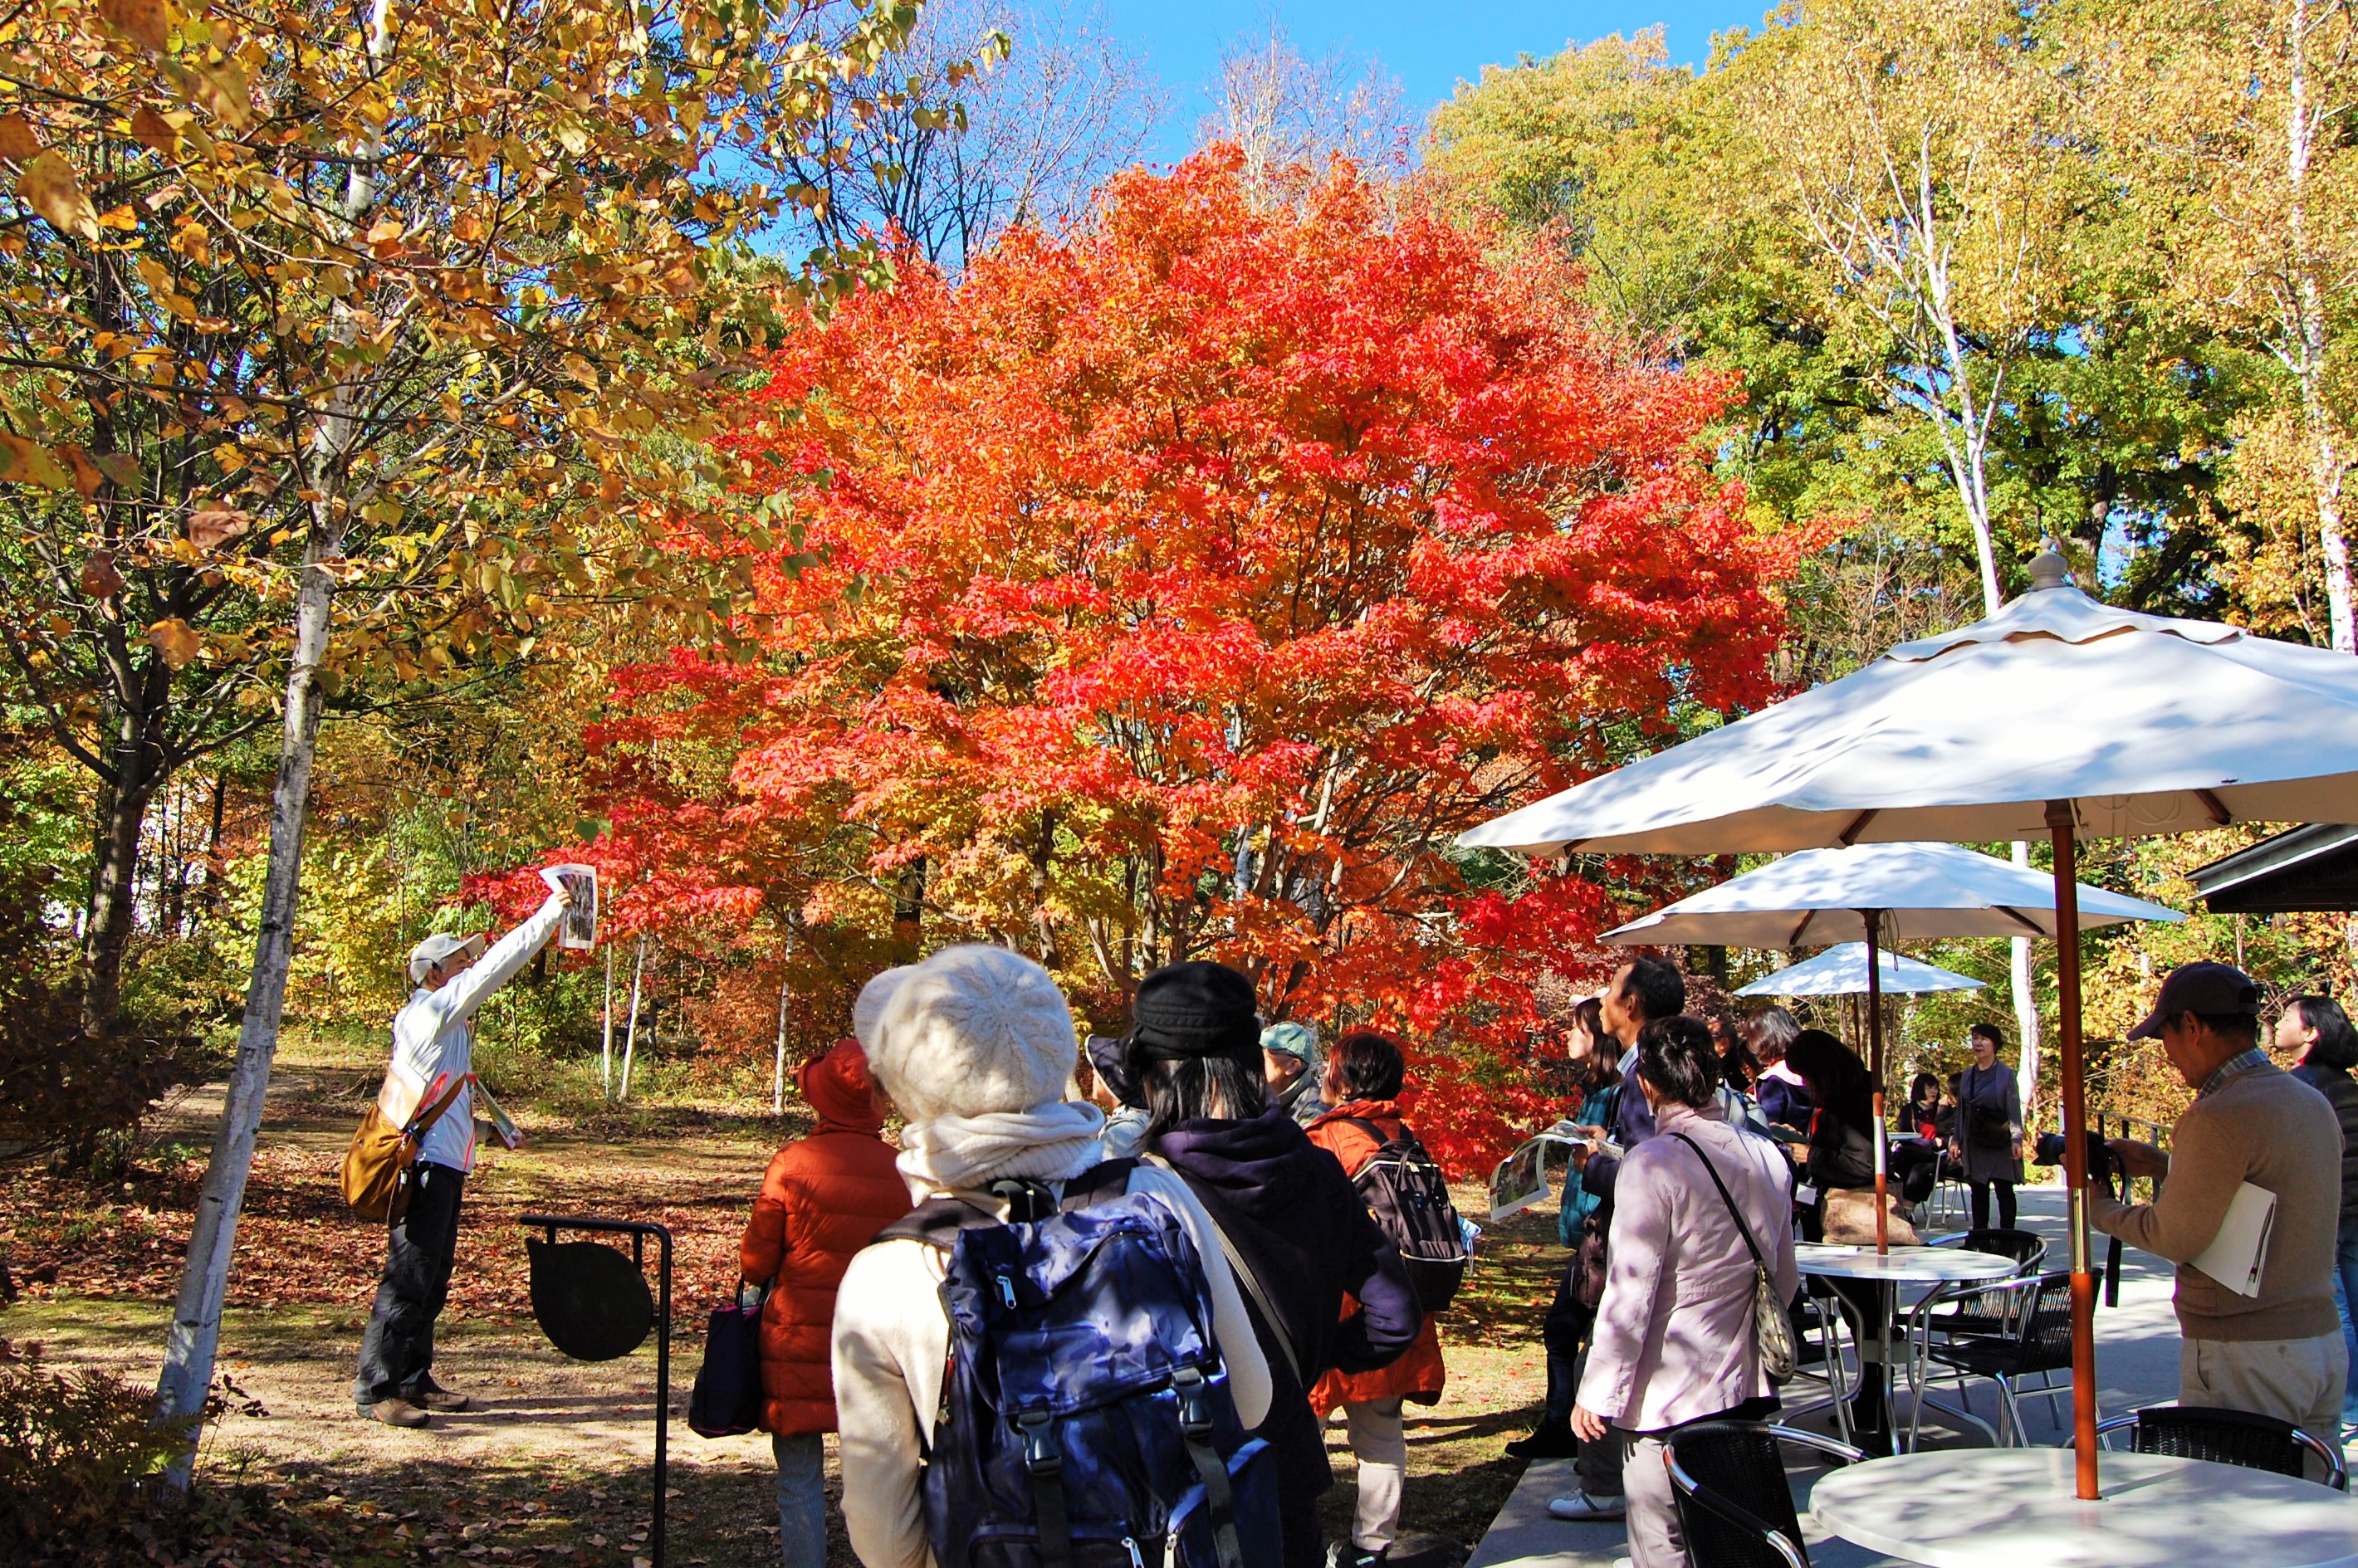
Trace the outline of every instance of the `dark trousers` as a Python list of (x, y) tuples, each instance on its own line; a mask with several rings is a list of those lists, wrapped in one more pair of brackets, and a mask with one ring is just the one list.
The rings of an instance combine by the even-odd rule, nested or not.
[(362, 1345), (353, 1394), (356, 1405), (364, 1409), (384, 1399), (412, 1397), (434, 1386), (430, 1376), (435, 1321), (446, 1303), (454, 1258), (464, 1173), (446, 1166), (420, 1162), (413, 1170), (410, 1201), (405, 1214), (390, 1227), (387, 1257)]
[[(1547, 1390), (1542, 1421), (1554, 1424), (1567, 1423), (1575, 1402), (1580, 1357), (1594, 1331), (1595, 1311), (1581, 1303), (1574, 1288), (1574, 1264), (1568, 1265), (1541, 1327), (1546, 1356)], [(1584, 1490), (1595, 1498), (1622, 1495), (1623, 1443), (1618, 1433), (1609, 1431), (1605, 1438), (1595, 1443), (1582, 1441), (1574, 1466)]]
[(1975, 1229), (1989, 1228), (1990, 1192), (1992, 1186), (1996, 1186), (1999, 1228), (2016, 1228), (2017, 1219), (2017, 1199), (2014, 1183), (2001, 1182), (1972, 1182), (1968, 1184), (1971, 1226)]

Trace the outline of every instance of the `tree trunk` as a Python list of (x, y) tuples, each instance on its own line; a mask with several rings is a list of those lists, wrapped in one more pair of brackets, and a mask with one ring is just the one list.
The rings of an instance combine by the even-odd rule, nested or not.
[[(2017, 1072), (2025, 1125), (2031, 1123), (2037, 1104), (2040, 1047), (2039, 1012), (2033, 979), (2033, 956), (2030, 937), (2011, 938), (2010, 981), (2019, 1046)], [(2028, 869), (2028, 843), (2017, 840), (2012, 849), (2013, 864)]]
[(2311, 24), (2309, 0), (2293, 0), (2287, 24), (2288, 73), (2287, 131), (2288, 228), (2294, 257), (2293, 306), (2296, 341), (2289, 358), (2299, 385), (2303, 429), (2309, 446), (2311, 485), (2324, 568), (2332, 648), (2344, 653), (2358, 652), (2358, 628), (2353, 628), (2353, 589), (2342, 500), (2345, 462), (2326, 383), (2326, 359), (2331, 347), (2320, 261), (2313, 249), (2308, 218), (2309, 177), (2320, 125), (2312, 114), (2307, 45)]
[(138, 714), (120, 716), (117, 745), (114, 752), (114, 776), (103, 793), (105, 804), (83, 928), (81, 1029), (91, 1038), (103, 1038), (114, 1029), (119, 1015), (122, 966), (134, 919), (137, 857), (147, 811), (162, 778), (159, 762)]
[[(158, 1414), (166, 1419), (194, 1417), (202, 1410), (213, 1376), (221, 1317), (243, 1197), (251, 1164), (285, 1000), (297, 901), (302, 843), (322, 699), (318, 676), (329, 644), (333, 579), (323, 562), (336, 552), (340, 539), (315, 532), (297, 595), (294, 656), (287, 688), (281, 752), (273, 795), (267, 867), (260, 910), (254, 960), (224, 1108), (198, 1205), (157, 1393)], [(170, 1487), (185, 1492), (193, 1464), (196, 1434), (192, 1426), (189, 1443), (167, 1474)]]

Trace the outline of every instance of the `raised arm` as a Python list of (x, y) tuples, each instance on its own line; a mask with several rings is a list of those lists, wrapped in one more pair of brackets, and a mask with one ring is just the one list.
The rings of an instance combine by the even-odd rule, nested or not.
[(550, 940), (563, 918), (568, 904), (562, 895), (553, 893), (534, 914), (500, 938), (481, 958), (433, 993), (431, 1002), (447, 1022), (469, 1018)]

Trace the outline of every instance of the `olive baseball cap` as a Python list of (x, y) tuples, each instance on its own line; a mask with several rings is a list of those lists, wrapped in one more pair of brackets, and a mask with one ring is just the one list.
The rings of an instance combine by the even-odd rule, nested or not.
[(2233, 966), (2213, 961), (2200, 961), (2177, 967), (2165, 978), (2153, 1012), (2128, 1032), (2129, 1039), (2158, 1038), (2166, 1021), (2189, 1011), (2203, 1014), (2257, 1016), (2262, 1007), (2259, 989), (2246, 974)]

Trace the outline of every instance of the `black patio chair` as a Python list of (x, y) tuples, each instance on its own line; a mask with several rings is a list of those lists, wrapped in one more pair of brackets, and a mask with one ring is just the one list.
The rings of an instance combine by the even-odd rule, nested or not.
[[(1988, 1377), (1997, 1384), (2001, 1399), (2001, 1423), (1994, 1430), (1966, 1411), (1957, 1411), (1991, 1433), (1994, 1441), (2004, 1446), (2006, 1426), (2010, 1423), (2018, 1444), (2030, 1445), (2017, 1403), (2021, 1398), (2050, 1398), (2069, 1392), (2069, 1385), (2055, 1386), (2052, 1374), (2069, 1370), (2071, 1364), (2071, 1274), (2051, 1272), (1977, 1288), (1976, 1295), (2001, 1298), (2006, 1321), (1998, 1333), (1959, 1336), (1922, 1344), (1916, 1352), (1921, 1362), (1954, 1372), (1961, 1400), (1964, 1399), (1967, 1376)], [(1910, 1427), (1909, 1451), (1916, 1451), (1922, 1411), (1929, 1399), (1924, 1376), (1910, 1376), (1919, 1394)], [(2019, 1389), (2017, 1380), (2032, 1376), (2041, 1378), (2040, 1389)]]
[[(1952, 1310), (1930, 1314), (1921, 1325), (1925, 1331), (1948, 1336), (1986, 1335), (2004, 1332), (2012, 1301), (2004, 1295), (1985, 1299), (1981, 1289), (1963, 1286), (1946, 1296)], [(2047, 1253), (2047, 1242), (2036, 1233), (2017, 1228), (1987, 1227), (1969, 1230), (1955, 1238), (1945, 1238), (1939, 1244), (2008, 1259), (2014, 1262), (2016, 1279), (2039, 1273)]]
[(1864, 1460), (1863, 1451), (1827, 1437), (1779, 1425), (1738, 1421), (1712, 1421), (1680, 1428), (1667, 1441), (1665, 1456), (1673, 1487), (1673, 1500), (1690, 1568), (1808, 1568), (1809, 1560), (1779, 1444), (1787, 1441), (1830, 1455), (1846, 1464)]
[(1806, 1275), (1790, 1314), (1794, 1326), (1797, 1350), (1796, 1377), (1822, 1381), (1825, 1397), (1785, 1405), (1782, 1412), (1790, 1417), (1823, 1409), (1832, 1409), (1840, 1437), (1846, 1443), (1852, 1436), (1849, 1404), (1855, 1391), (1844, 1360), (1843, 1340), (1851, 1336), (1851, 1326), (1837, 1298), (1824, 1280)]
[(2099, 1438), (2125, 1429), (2130, 1433), (2132, 1451), (2204, 1460), (2307, 1479), (2307, 1459), (2317, 1458), (2325, 1472), (2323, 1485), (2346, 1493), (2349, 1476), (2339, 1450), (2286, 1421), (2258, 1413), (2219, 1408), (2166, 1405), (2150, 1407), (2098, 1424)]

